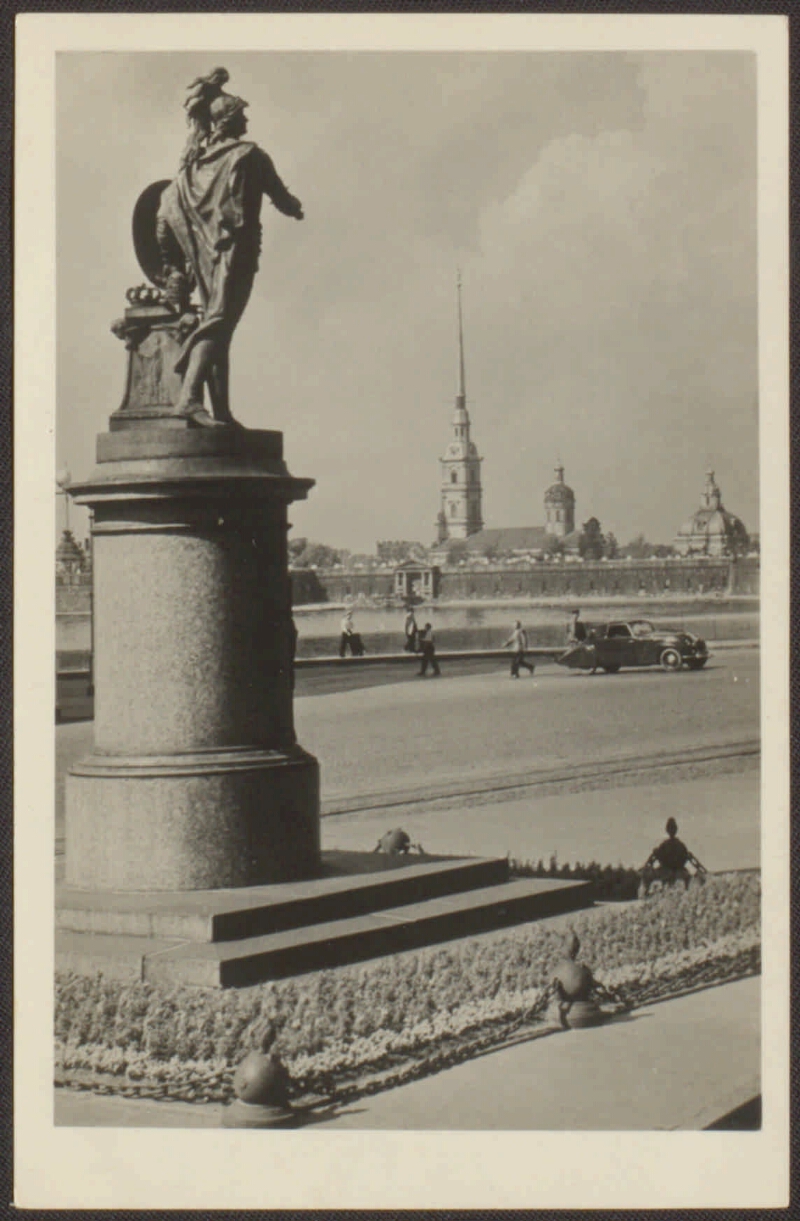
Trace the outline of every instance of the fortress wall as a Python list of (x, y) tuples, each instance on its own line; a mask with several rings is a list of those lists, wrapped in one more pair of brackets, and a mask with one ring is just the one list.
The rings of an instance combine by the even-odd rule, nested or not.
[[(614, 561), (591, 563), (538, 563), (528, 567), (511, 568), (497, 565), (480, 569), (442, 568), (440, 578), (439, 601), (495, 599), (506, 597), (565, 597), (586, 598), (608, 596), (695, 596), (719, 593), (757, 596), (759, 592), (759, 560), (755, 556), (736, 561), (725, 559), (690, 560), (670, 559), (654, 561)], [(294, 572), (292, 578), (294, 605), (302, 605), (315, 602), (341, 602), (351, 598), (384, 598), (392, 595), (394, 575), (390, 572), (347, 572), (336, 571)]]

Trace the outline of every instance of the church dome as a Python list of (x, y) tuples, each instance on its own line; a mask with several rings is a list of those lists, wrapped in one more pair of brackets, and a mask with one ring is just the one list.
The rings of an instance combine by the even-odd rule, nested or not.
[(573, 491), (564, 481), (564, 467), (560, 465), (554, 469), (558, 480), (545, 491), (545, 504), (573, 504), (575, 500), (575, 496)]
[(700, 507), (681, 525), (675, 540), (675, 548), (680, 554), (731, 555), (747, 549), (749, 537), (743, 522), (736, 516), (725, 509), (722, 503), (720, 490), (716, 484), (713, 470), (708, 469)]
[(83, 557), (83, 553), (75, 540), (71, 530), (65, 529), (56, 551), (56, 563), (61, 566), (81, 564)]
[(572, 489), (565, 484), (556, 483), (550, 486), (545, 493), (545, 501), (548, 503), (564, 503), (570, 501), (574, 501), (574, 493)]

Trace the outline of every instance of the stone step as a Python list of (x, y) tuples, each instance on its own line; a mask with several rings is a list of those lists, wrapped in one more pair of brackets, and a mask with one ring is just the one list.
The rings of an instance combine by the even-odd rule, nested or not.
[(123, 892), (82, 890), (60, 885), (56, 893), (56, 928), (73, 932), (207, 942), (219, 942), (266, 935), (300, 927), (357, 917), (368, 913), (502, 883), (508, 879), (508, 861), (503, 858), (495, 859), (407, 855), (400, 858), (373, 853), (328, 852), (322, 854), (323, 876), (309, 881), (220, 890), (173, 892)]
[(592, 903), (589, 883), (526, 878), (372, 912), (362, 915), (233, 941), (209, 942), (82, 933), (60, 928), (56, 934), (56, 966), (83, 974), (100, 972), (113, 977), (205, 987), (239, 987), (360, 961), (488, 931), (585, 907)]

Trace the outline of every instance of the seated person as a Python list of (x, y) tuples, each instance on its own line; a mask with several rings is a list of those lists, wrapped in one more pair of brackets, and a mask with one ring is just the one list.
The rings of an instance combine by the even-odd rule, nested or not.
[(685, 867), (691, 864), (699, 876), (705, 875), (706, 869), (688, 849), (686, 845), (677, 837), (678, 826), (674, 818), (670, 817), (666, 824), (667, 838), (653, 850), (642, 868), (641, 873), (645, 896), (649, 893), (650, 887), (654, 881), (659, 881), (669, 886), (680, 879), (687, 889), (692, 876)]

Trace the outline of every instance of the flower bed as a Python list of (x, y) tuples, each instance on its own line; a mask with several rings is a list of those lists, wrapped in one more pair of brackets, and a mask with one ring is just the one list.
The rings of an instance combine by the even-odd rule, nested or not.
[[(173, 988), (67, 975), (56, 980), (56, 1082), (132, 1095), (209, 1101), (230, 1098), (233, 1067), (247, 1048), (254, 1028), (267, 1017), (279, 1030), (279, 1049), (295, 1081), (297, 1098), (340, 1100), (431, 1072), (508, 1038), (522, 1026), (542, 1030), (546, 989), (563, 942), (563, 927), (541, 922), (482, 937), (238, 991)], [(643, 903), (577, 913), (570, 923), (582, 940), (582, 956), (627, 1008), (756, 972), (759, 968), (759, 880), (756, 874), (710, 877), (705, 885), (669, 891)]]

